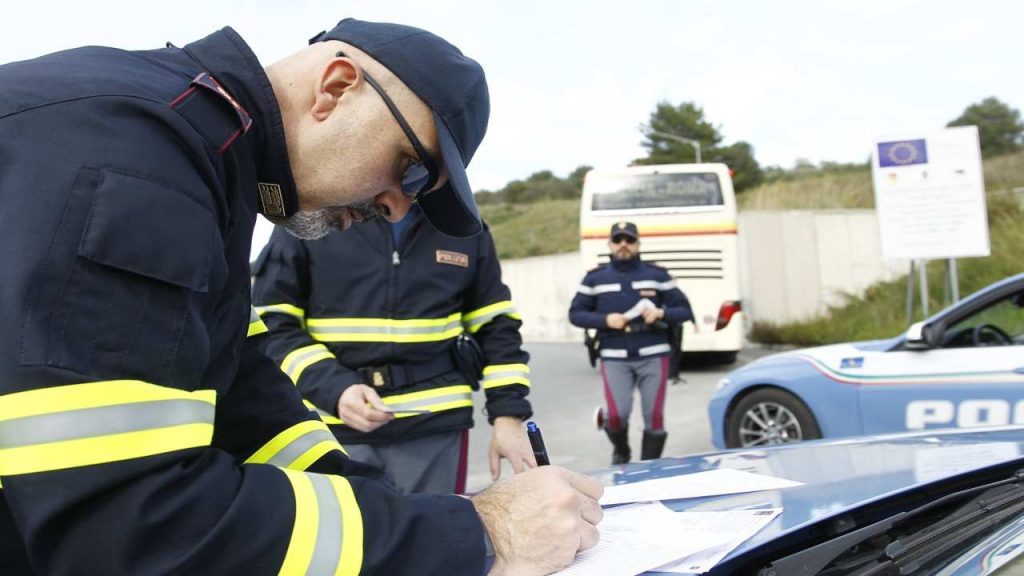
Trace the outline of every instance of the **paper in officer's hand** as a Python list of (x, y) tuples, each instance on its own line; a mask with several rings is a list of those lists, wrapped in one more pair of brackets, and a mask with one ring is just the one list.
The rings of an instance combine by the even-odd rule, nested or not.
[(636, 319), (644, 314), (645, 310), (657, 308), (657, 307), (649, 298), (643, 298), (637, 302), (634, 306), (622, 314), (630, 320)]

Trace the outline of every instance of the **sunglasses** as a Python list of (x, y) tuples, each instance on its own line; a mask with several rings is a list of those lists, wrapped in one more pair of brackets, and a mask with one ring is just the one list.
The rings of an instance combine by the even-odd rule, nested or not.
[[(382, 86), (364, 69), (362, 74), (369, 85), (379, 94), (410, 142), (416, 154), (419, 161), (405, 169), (402, 178), (402, 192), (405, 196), (416, 199), (418, 195), (427, 193), (434, 187), (439, 177), (439, 171), (437, 163), (421, 143), (402, 114)], [(345, 52), (338, 52), (335, 57), (346, 57)]]
[(627, 244), (633, 244), (637, 242), (637, 239), (630, 236), (624, 235), (619, 235), (612, 238), (611, 241), (612, 244), (619, 244), (624, 242)]

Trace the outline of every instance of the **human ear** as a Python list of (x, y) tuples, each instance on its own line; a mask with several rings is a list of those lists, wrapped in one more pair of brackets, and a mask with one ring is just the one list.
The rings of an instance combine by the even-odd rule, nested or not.
[(342, 97), (345, 93), (360, 85), (363, 81), (361, 67), (348, 57), (340, 56), (332, 59), (322, 68), (314, 88), (314, 99), (311, 111), (315, 119), (322, 121), (328, 117), (339, 105)]

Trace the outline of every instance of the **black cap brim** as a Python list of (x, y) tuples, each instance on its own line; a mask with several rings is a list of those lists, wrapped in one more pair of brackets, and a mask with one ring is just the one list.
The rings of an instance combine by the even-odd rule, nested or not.
[(419, 198), (418, 202), (426, 218), (436, 229), (444, 234), (455, 237), (472, 237), (483, 230), (479, 214), (465, 170), (461, 153), (452, 135), (439, 115), (433, 112), (442, 158), (448, 174), (448, 180), (444, 186)]

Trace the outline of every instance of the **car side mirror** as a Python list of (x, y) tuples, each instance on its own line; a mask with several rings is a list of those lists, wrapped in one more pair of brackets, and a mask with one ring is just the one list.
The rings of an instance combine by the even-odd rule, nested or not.
[(928, 325), (923, 321), (912, 324), (906, 333), (905, 342), (905, 347), (910, 350), (926, 350), (937, 346), (939, 338), (934, 326)]

